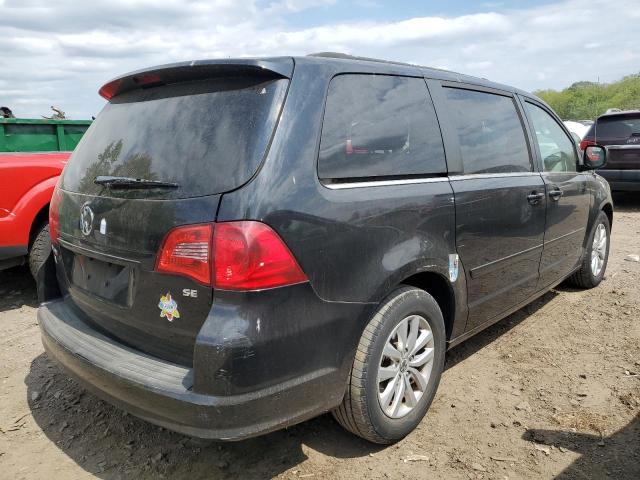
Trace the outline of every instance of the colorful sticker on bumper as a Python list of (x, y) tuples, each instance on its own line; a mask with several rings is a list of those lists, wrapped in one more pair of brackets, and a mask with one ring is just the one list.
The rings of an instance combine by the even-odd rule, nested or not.
[(165, 295), (161, 296), (158, 306), (161, 310), (160, 317), (165, 317), (168, 321), (172, 322), (174, 318), (180, 318), (179, 312), (177, 308), (177, 304), (175, 300), (173, 300), (171, 295), (168, 291)]

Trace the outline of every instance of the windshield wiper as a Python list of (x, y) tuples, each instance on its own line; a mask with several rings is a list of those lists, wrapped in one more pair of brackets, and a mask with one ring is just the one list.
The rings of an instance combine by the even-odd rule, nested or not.
[(98, 176), (94, 179), (94, 183), (98, 185), (104, 185), (114, 189), (141, 189), (164, 188), (178, 188), (180, 184), (169, 182), (127, 177), (109, 176)]

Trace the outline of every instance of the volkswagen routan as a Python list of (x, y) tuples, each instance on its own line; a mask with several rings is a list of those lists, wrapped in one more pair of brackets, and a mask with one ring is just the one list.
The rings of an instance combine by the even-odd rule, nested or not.
[(344, 428), (370, 441), (385, 444), (401, 439), (418, 425), (432, 402), (443, 370), (447, 350), (534, 300), (565, 279), (582, 288), (597, 287), (606, 272), (613, 207), (608, 183), (592, 171), (606, 163), (606, 150), (591, 144), (581, 158), (569, 133), (548, 105), (529, 93), (474, 77), (420, 66), (333, 54), (315, 56), (193, 61), (140, 70), (114, 79), (99, 89), (107, 103), (76, 148), (54, 192), (50, 210), (51, 256), (38, 272), (40, 301), (38, 319), (47, 355), (81, 384), (117, 407), (168, 429), (203, 438), (235, 440), (270, 432), (330, 411)]

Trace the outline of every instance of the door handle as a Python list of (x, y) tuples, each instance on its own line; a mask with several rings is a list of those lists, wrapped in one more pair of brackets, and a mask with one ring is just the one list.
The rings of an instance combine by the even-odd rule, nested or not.
[(535, 191), (527, 195), (527, 199), (530, 204), (534, 205), (539, 203), (544, 197), (544, 193), (540, 193)]
[(553, 199), (551, 200), (558, 201), (563, 195), (563, 190), (559, 189), (561, 188), (557, 188), (552, 190), (549, 192), (549, 196)]

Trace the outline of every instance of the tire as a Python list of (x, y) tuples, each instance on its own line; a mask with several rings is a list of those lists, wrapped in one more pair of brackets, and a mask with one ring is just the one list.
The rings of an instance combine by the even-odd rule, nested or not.
[(49, 232), (49, 224), (45, 223), (40, 228), (35, 235), (32, 242), (28, 255), (28, 261), (30, 272), (35, 279), (36, 275), (41, 266), (45, 263), (51, 251), (51, 244)]
[[(339, 424), (352, 433), (374, 443), (388, 444), (398, 441), (414, 430), (426, 413), (435, 395), (444, 366), (446, 343), (446, 334), (442, 313), (435, 299), (428, 293), (420, 289), (406, 286), (396, 290), (385, 299), (364, 330), (357, 349), (348, 384), (342, 404), (332, 412)], [(431, 340), (426, 344), (434, 349), (428, 378), (418, 393), (419, 397), (413, 407), (407, 407), (409, 397), (402, 396), (402, 405), (396, 406), (399, 417), (393, 418), (393, 412), (396, 393), (386, 413), (382, 406), (384, 393), (395, 378), (378, 382), (379, 368), (398, 370), (398, 375), (411, 378), (409, 385), (420, 388), (410, 367), (428, 356), (426, 347), (412, 358), (417, 359), (410, 363), (405, 360), (394, 362), (382, 352), (390, 341), (396, 338), (398, 350), (402, 351), (399, 337), (390, 337), (403, 321), (407, 321), (409, 338), (416, 321), (419, 326), (416, 348), (423, 340), (425, 332), (431, 331)], [(428, 362), (421, 368), (427, 370)], [(406, 345), (411, 343), (410, 337)]]
[[(606, 214), (602, 210), (596, 219), (589, 235), (586, 251), (584, 255), (579, 269), (569, 277), (569, 283), (579, 288), (587, 289), (595, 287), (600, 284), (604, 276), (608, 260), (610, 245), (610, 223)], [(602, 264), (598, 272), (594, 272), (592, 265), (592, 257), (595, 246), (594, 240), (600, 226), (604, 227), (606, 243), (603, 253)]]

